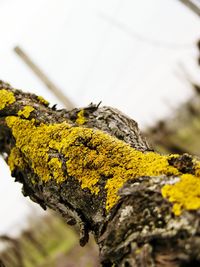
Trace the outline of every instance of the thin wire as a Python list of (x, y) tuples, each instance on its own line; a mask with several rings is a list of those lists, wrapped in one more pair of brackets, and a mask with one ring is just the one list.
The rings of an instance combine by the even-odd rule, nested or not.
[(154, 40), (144, 36), (142, 34), (135, 32), (127, 25), (122, 23), (123, 22), (118, 21), (111, 17), (103, 13), (99, 12), (97, 14), (98, 18), (99, 16), (102, 20), (103, 19), (112, 25), (121, 30), (129, 35), (133, 38), (137, 40), (146, 44), (154, 46), (159, 47), (166, 49), (174, 50), (183, 49), (193, 49), (194, 47), (194, 43), (185, 43), (181, 44), (168, 42), (164, 42), (159, 40)]

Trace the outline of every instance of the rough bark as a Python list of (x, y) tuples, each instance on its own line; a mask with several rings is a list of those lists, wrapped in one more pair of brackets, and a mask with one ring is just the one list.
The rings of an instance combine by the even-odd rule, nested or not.
[(80, 230), (80, 243), (82, 247), (88, 240), (90, 231), (94, 235), (100, 251), (100, 259), (102, 266), (132, 266), (136, 267), (155, 266), (200, 266), (200, 230), (199, 223), (200, 193), (200, 161), (186, 154), (163, 156), (153, 152), (141, 135), (136, 122), (127, 117), (117, 110), (109, 107), (102, 107), (92, 104), (87, 108), (70, 110), (56, 110), (55, 106), (51, 107), (42, 99), (34, 95), (13, 89), (8, 83), (0, 82), (0, 152), (11, 168), (11, 173), (15, 180), (23, 184), (23, 194), (46, 209), (48, 207), (63, 215), (69, 224), (79, 224)]

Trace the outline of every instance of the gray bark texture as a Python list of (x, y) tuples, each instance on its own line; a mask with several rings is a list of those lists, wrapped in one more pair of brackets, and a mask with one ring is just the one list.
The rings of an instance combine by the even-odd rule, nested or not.
[[(136, 122), (115, 109), (92, 104), (85, 108), (69, 110), (56, 110), (56, 106), (51, 107), (44, 100), (33, 94), (25, 93), (20, 90), (14, 89), (7, 83), (0, 82), (0, 153), (9, 165), (11, 169), (11, 173), (15, 180), (23, 184), (23, 194), (45, 209), (50, 208), (61, 214), (69, 225), (78, 224), (80, 229), (80, 245), (84, 246), (88, 240), (90, 231), (93, 235), (99, 247), (100, 261), (102, 266), (147, 267), (171, 267), (200, 266), (200, 249), (199, 202), (200, 189), (193, 198), (193, 192), (199, 188), (198, 160), (187, 154), (163, 156), (153, 151), (142, 136)], [(188, 190), (180, 188), (171, 191), (175, 194), (165, 198), (162, 190), (165, 185), (171, 186), (184, 183), (187, 180)], [(189, 179), (195, 179), (196, 189), (191, 185)], [(176, 210), (174, 204), (178, 205), (180, 209)]]

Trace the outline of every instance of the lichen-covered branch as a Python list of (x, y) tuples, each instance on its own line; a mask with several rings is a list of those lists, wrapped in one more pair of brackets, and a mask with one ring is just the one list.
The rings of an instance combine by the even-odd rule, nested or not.
[(44, 208), (49, 207), (62, 214), (69, 224), (79, 223), (80, 230), (80, 245), (87, 243), (89, 231), (93, 233), (100, 250), (100, 259), (103, 266), (193, 266), (200, 263), (199, 213), (200, 205), (200, 161), (186, 154), (180, 155), (160, 155), (152, 150), (141, 135), (136, 122), (127, 117), (115, 109), (93, 105), (82, 109), (66, 110), (56, 110), (55, 106), (51, 107), (43, 98), (14, 89), (10, 85), (0, 82), (0, 151), (10, 167), (12, 176), (23, 185), (23, 193)]

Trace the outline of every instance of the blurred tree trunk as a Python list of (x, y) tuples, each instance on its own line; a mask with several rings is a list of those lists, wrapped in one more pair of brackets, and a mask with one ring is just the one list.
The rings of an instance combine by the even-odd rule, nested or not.
[(5, 267), (4, 263), (0, 260), (0, 267)]
[[(7, 251), (4, 251), (3, 255), (7, 258), (9, 263), (11, 262), (10, 266), (14, 264), (17, 267), (24, 267), (24, 263), (23, 262), (21, 248), (20, 244), (17, 239), (11, 237), (7, 235), (1, 235), (0, 237), (0, 241), (7, 243), (8, 247)], [(10, 253), (8, 253), (12, 250), (13, 251), (13, 255), (10, 255)], [(13, 263), (13, 258), (14, 260), (15, 263)], [(1, 261), (0, 263), (1, 264)], [(3, 261), (2, 263), (3, 264)], [(5, 265), (2, 265), (3, 266)]]
[(194, 96), (175, 110), (171, 116), (166, 119), (159, 121), (156, 125), (145, 130), (144, 134), (150, 142), (155, 149), (163, 153), (187, 153), (195, 155), (200, 156), (200, 142), (199, 138), (200, 130), (200, 86), (194, 84), (190, 86), (192, 86), (195, 88), (194, 92)]
[(200, 266), (200, 241), (199, 210), (200, 206), (199, 191), (200, 162), (188, 155), (182, 155), (162, 156), (152, 151), (140, 133), (136, 122), (127, 117), (117, 110), (107, 107), (101, 107), (93, 105), (82, 109), (64, 110), (55, 110), (54, 105), (51, 109), (45, 100), (38, 96), (13, 89), (9, 84), (0, 82), (0, 152), (8, 163), (15, 179), (23, 184), (23, 194), (46, 209), (46, 207), (53, 209), (62, 215), (70, 225), (78, 224), (80, 229), (80, 245), (85, 245), (89, 237), (89, 232), (92, 232), (99, 247), (101, 266), (133, 266), (137, 267), (162, 266)]
[[(199, 139), (200, 127), (200, 85), (190, 80), (188, 81), (188, 77), (186, 77), (187, 80), (190, 84), (191, 90), (193, 90), (193, 96), (175, 110), (173, 112), (170, 117), (159, 121), (154, 126), (149, 128), (145, 130), (144, 134), (150, 142), (155, 149), (163, 153), (187, 153), (195, 155), (200, 157), (200, 143)], [(197, 61), (200, 67), (200, 39), (197, 43), (199, 54)], [(190, 5), (191, 1), (181, 1), (184, 3)], [(199, 7), (198, 10), (200, 11)]]
[[(187, 153), (195, 155), (200, 157), (200, 143), (199, 139), (200, 127), (200, 85), (196, 83), (189, 79), (190, 86), (193, 91), (193, 96), (189, 99), (172, 113), (170, 117), (164, 120), (160, 120), (156, 125), (147, 129), (144, 134), (150, 141), (154, 148), (161, 152), (166, 153)], [(199, 54), (197, 61), (200, 67), (200, 39), (197, 43), (197, 47)], [(191, 1), (182, 1), (185, 5), (187, 2), (190, 7)], [(200, 8), (196, 7), (198, 10), (200, 15)]]

